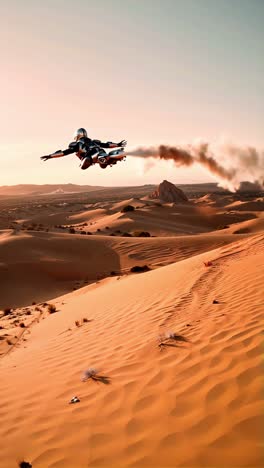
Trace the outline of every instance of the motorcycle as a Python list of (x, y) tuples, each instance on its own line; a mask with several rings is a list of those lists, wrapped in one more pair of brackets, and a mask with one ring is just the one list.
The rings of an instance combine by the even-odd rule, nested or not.
[(99, 166), (103, 169), (107, 168), (109, 166), (111, 167), (117, 163), (117, 162), (122, 161), (126, 159), (126, 156), (124, 152), (124, 148), (114, 149), (116, 150), (110, 151), (108, 154), (103, 148), (99, 148), (99, 152), (92, 156), (93, 164), (99, 164)]

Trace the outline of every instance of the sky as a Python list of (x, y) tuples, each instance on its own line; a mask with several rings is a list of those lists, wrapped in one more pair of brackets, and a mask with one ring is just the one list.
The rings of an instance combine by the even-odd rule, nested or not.
[(77, 127), (85, 127), (90, 137), (107, 141), (128, 140), (128, 150), (140, 145), (173, 144), (186, 144), (201, 139), (211, 142), (226, 140), (241, 144), (248, 144), (263, 148), (264, 97), (264, 0), (29, 0), (0, 0), (1, 27), (0, 32), (1, 65), (0, 84), (0, 186), (24, 183), (73, 183), (93, 185), (142, 185), (167, 179), (175, 183), (211, 182), (215, 180), (206, 170), (196, 166), (180, 170), (168, 162), (155, 162), (155, 166), (146, 172), (142, 160), (132, 157), (104, 171), (97, 166), (82, 171), (75, 155), (44, 162), (39, 157), (60, 149), (66, 149)]

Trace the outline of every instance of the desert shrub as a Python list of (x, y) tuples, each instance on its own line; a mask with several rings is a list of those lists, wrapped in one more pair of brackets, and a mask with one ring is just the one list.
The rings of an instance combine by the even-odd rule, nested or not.
[(110, 274), (111, 276), (115, 276), (118, 274), (114, 271), (111, 271)]
[(109, 226), (106, 226), (105, 229), (108, 230), (110, 229)]
[(83, 235), (86, 235), (86, 231), (81, 231), (82, 236)]
[(229, 228), (229, 225), (219, 225), (217, 228), (217, 230), (221, 230)]
[(75, 322), (76, 327), (79, 327), (80, 325), (80, 323), (77, 319)]
[(25, 326), (24, 322), (22, 322), (18, 325), (22, 328), (25, 328)]
[(131, 212), (135, 210), (134, 206), (130, 205), (128, 205), (124, 207), (122, 207), (124, 208), (120, 211), (124, 213), (127, 212)]
[(3, 312), (4, 316), (10, 315), (12, 313), (12, 309), (10, 308), (5, 308)]
[(121, 230), (116, 230), (115, 233), (119, 233), (117, 234), (121, 233)]
[(74, 234), (76, 233), (74, 232), (76, 232), (74, 228), (71, 227), (69, 230), (69, 233)]
[(101, 229), (99, 228), (98, 227), (97, 232), (101, 232)]
[(125, 232), (122, 234), (122, 237), (131, 237), (133, 236), (129, 233)]
[(36, 302), (34, 301), (33, 300), (32, 305), (36, 305)]
[(92, 235), (92, 233), (88, 231), (87, 234), (88, 235)]
[(116, 234), (115, 233), (111, 233), (110, 236), (116, 236)]
[(146, 265), (142, 266), (138, 266), (139, 265), (132, 267), (130, 270), (130, 272), (134, 273), (133, 272), (137, 273), (149, 271), (151, 269)]
[(56, 306), (52, 304), (48, 304), (48, 312), (51, 314), (57, 312)]
[(86, 318), (84, 318), (82, 319), (83, 323), (87, 323), (90, 321)]
[[(29, 310), (30, 311), (26, 311), (26, 315), (31, 315), (31, 311)], [(37, 309), (36, 307), (35, 310)]]
[(19, 464), (19, 468), (32, 468), (32, 464), (28, 462), (24, 461), (21, 461)]

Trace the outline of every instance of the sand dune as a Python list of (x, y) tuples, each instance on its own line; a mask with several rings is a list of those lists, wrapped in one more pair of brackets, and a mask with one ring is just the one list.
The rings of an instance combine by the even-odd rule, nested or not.
[(46, 301), (53, 297), (66, 293), (87, 283), (108, 276), (113, 272), (117, 274), (125, 274), (132, 266), (147, 264), (152, 268), (178, 261), (222, 245), (232, 242), (236, 236), (219, 234), (213, 237), (208, 235), (164, 238), (127, 238), (107, 236), (87, 236), (58, 233), (34, 232), (20, 232), (14, 236), (9, 230), (0, 235), (0, 280), (2, 288), (0, 300), (0, 307), (21, 307), (36, 302)]
[[(29, 332), (1, 362), (0, 412), (1, 416), (0, 437), (3, 442), (0, 466), (14, 466), (19, 459), (29, 460), (36, 467), (135, 466), (237, 467), (262, 465), (262, 424), (263, 394), (261, 349), (263, 322), (263, 293), (264, 235), (259, 234), (147, 273), (112, 280), (95, 289), (90, 285), (77, 292), (54, 300), (59, 310), (28, 330)], [(97, 367), (99, 375), (110, 378), (106, 386), (107, 379), (81, 381), (82, 371), (90, 367)], [(74, 394), (80, 398), (80, 403), (69, 406), (68, 401)], [(74, 322), (84, 317), (93, 320), (76, 327)], [(176, 333), (175, 339), (165, 340), (166, 331)], [(207, 269), (203, 263), (209, 260), (213, 263)], [(159, 336), (163, 336), (163, 345), (159, 346)]]
[[(204, 233), (219, 229), (227, 225), (241, 222), (250, 219), (255, 218), (256, 214), (223, 211), (219, 211), (209, 206), (203, 206), (163, 204), (159, 204), (152, 202), (137, 205), (129, 200), (113, 205), (109, 204), (107, 208), (91, 210), (72, 215), (68, 217), (68, 224), (78, 225), (84, 222), (89, 223), (86, 229), (95, 234), (99, 230), (104, 234), (119, 231), (131, 233), (138, 231), (148, 231), (151, 235), (160, 236), (169, 236)], [(138, 208), (131, 212), (122, 213), (122, 209), (128, 205), (136, 206)], [(111, 230), (106, 233), (106, 227)]]

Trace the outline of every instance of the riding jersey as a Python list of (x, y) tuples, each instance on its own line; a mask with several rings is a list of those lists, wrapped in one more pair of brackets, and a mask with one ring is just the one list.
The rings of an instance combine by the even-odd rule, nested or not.
[(67, 155), (74, 153), (76, 153), (77, 157), (82, 160), (84, 158), (88, 156), (92, 156), (94, 152), (98, 151), (101, 148), (111, 148), (113, 144), (114, 143), (108, 142), (104, 143), (99, 140), (93, 140), (87, 137), (84, 137), (79, 140), (75, 142), (70, 143), (68, 149), (64, 150), (62, 154)]

